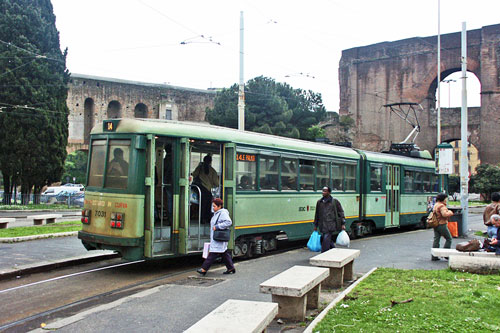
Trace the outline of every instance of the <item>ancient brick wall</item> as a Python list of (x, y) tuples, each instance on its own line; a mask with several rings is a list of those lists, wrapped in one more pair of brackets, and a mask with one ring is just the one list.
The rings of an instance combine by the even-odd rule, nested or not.
[[(359, 148), (379, 151), (389, 148), (391, 142), (401, 142), (410, 132), (412, 128), (382, 105), (401, 102), (411, 102), (418, 103), (424, 108), (419, 117), (421, 132), (416, 141), (421, 148), (433, 151), (437, 141), (436, 119), (437, 115), (435, 98), (437, 86), (437, 36), (423, 38), (418, 37), (392, 42), (387, 42), (345, 50), (342, 53), (339, 69), (340, 93), (340, 115), (348, 114), (356, 120), (356, 129), (353, 145)], [(487, 163), (500, 163), (500, 131), (494, 130), (500, 122), (500, 24), (467, 31), (467, 70), (475, 74), (481, 83), (481, 108), (469, 108), (469, 123), (470, 141), (478, 148), (481, 160)], [(461, 70), (461, 33), (441, 35), (441, 80), (452, 73)], [(460, 138), (460, 113), (453, 109), (442, 109), (442, 142)]]
[(88, 150), (88, 139), (91, 128), (105, 119), (112, 118), (141, 118), (168, 119), (186, 121), (196, 121), (201, 122), (205, 121), (205, 107), (213, 107), (215, 91), (178, 87), (161, 84), (155, 84), (138, 82), (76, 74), (72, 74), (68, 93), (67, 104), (70, 110), (69, 125), (68, 152), (80, 149)]

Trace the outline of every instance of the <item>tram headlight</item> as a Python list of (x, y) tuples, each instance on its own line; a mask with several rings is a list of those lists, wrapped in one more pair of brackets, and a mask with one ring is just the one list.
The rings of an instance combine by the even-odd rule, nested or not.
[(111, 213), (111, 217), (110, 224), (111, 228), (123, 229), (124, 223), (124, 213)]
[(90, 210), (86, 209), (83, 209), (82, 212), (81, 222), (84, 224), (90, 224)]

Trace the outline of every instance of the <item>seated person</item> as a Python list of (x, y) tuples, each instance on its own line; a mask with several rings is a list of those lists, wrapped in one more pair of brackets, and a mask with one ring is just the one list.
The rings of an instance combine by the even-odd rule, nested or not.
[(500, 226), (500, 215), (494, 214), (493, 216), (492, 214), (490, 221), (492, 222), (493, 226), (497, 228), (497, 234), (493, 236), (491, 240), (485, 240), (484, 248), (485, 247), (487, 251), (488, 250), (492, 252), (494, 251), (498, 254), (500, 254), (500, 244), (498, 231)]
[(239, 189), (247, 190), (252, 188), (251, 178), (248, 176), (245, 175), (240, 178), (240, 182), (237, 187)]

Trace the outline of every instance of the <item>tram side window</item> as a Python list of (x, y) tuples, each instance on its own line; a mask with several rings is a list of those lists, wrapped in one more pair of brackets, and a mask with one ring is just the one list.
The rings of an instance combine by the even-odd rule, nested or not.
[(356, 165), (351, 165), (347, 164), (346, 166), (345, 164), (345, 191), (355, 191), (356, 189)]
[(432, 187), (431, 191), (434, 192), (439, 192), (439, 175), (432, 175), (431, 181)]
[(310, 160), (299, 159), (300, 179), (300, 189), (303, 190), (314, 190), (314, 170), (315, 168), (314, 161)]
[(420, 172), (415, 172), (414, 175), (415, 176), (414, 181), (414, 188), (415, 192), (422, 192), (423, 188), (422, 179), (422, 173)]
[(413, 172), (408, 170), (405, 170), (404, 175), (404, 186), (405, 192), (410, 193), (408, 192), (413, 192)]
[(260, 155), (259, 163), (260, 169), (260, 185), (261, 189), (266, 190), (278, 190), (278, 169), (279, 157), (275, 156)]
[(106, 188), (125, 189), (127, 188), (129, 165), (130, 140), (109, 140), (109, 146), (108, 161), (107, 168), (105, 186)]
[(256, 154), (238, 153), (237, 154), (236, 170), (237, 190), (245, 191), (254, 190), (256, 189)]
[(423, 191), (429, 193), (427, 192), (431, 192), (431, 174), (429, 173), (423, 173), (422, 182), (423, 180)]
[(344, 189), (344, 165), (334, 163), (333, 165), (332, 163), (332, 176), (333, 182), (332, 191), (343, 191)]
[(316, 171), (316, 188), (317, 190), (330, 185), (329, 176), (329, 172), (328, 168), (329, 164), (326, 162), (320, 162), (318, 161), (316, 165), (317, 166)]
[(382, 168), (377, 166), (377, 167), (372, 166), (371, 168), (370, 166), (370, 191), (373, 192), (381, 192), (382, 190)]
[(288, 158), (281, 158), (281, 184), (282, 190), (297, 190), (297, 180), (298, 176), (297, 161), (296, 159)]
[(94, 140), (92, 143), (92, 153), (90, 163), (90, 169), (88, 182), (88, 186), (102, 187), (103, 183), (103, 175), (105, 158), (106, 150), (106, 140)]

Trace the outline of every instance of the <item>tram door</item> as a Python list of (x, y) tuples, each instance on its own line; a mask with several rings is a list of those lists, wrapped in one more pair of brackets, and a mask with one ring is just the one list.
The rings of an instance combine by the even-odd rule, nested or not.
[[(222, 197), (223, 157), (223, 145), (217, 142), (197, 140), (190, 140), (189, 153), (189, 171), (190, 181), (188, 190), (187, 205), (186, 251), (189, 252), (198, 252), (202, 251), (205, 242), (210, 242), (210, 222), (212, 214), (212, 198), (217, 197)], [(209, 163), (210, 167), (204, 164)]]
[(399, 227), (400, 203), (400, 167), (395, 165), (385, 165), (386, 183), (386, 203), (385, 226), (386, 228), (395, 227)]

